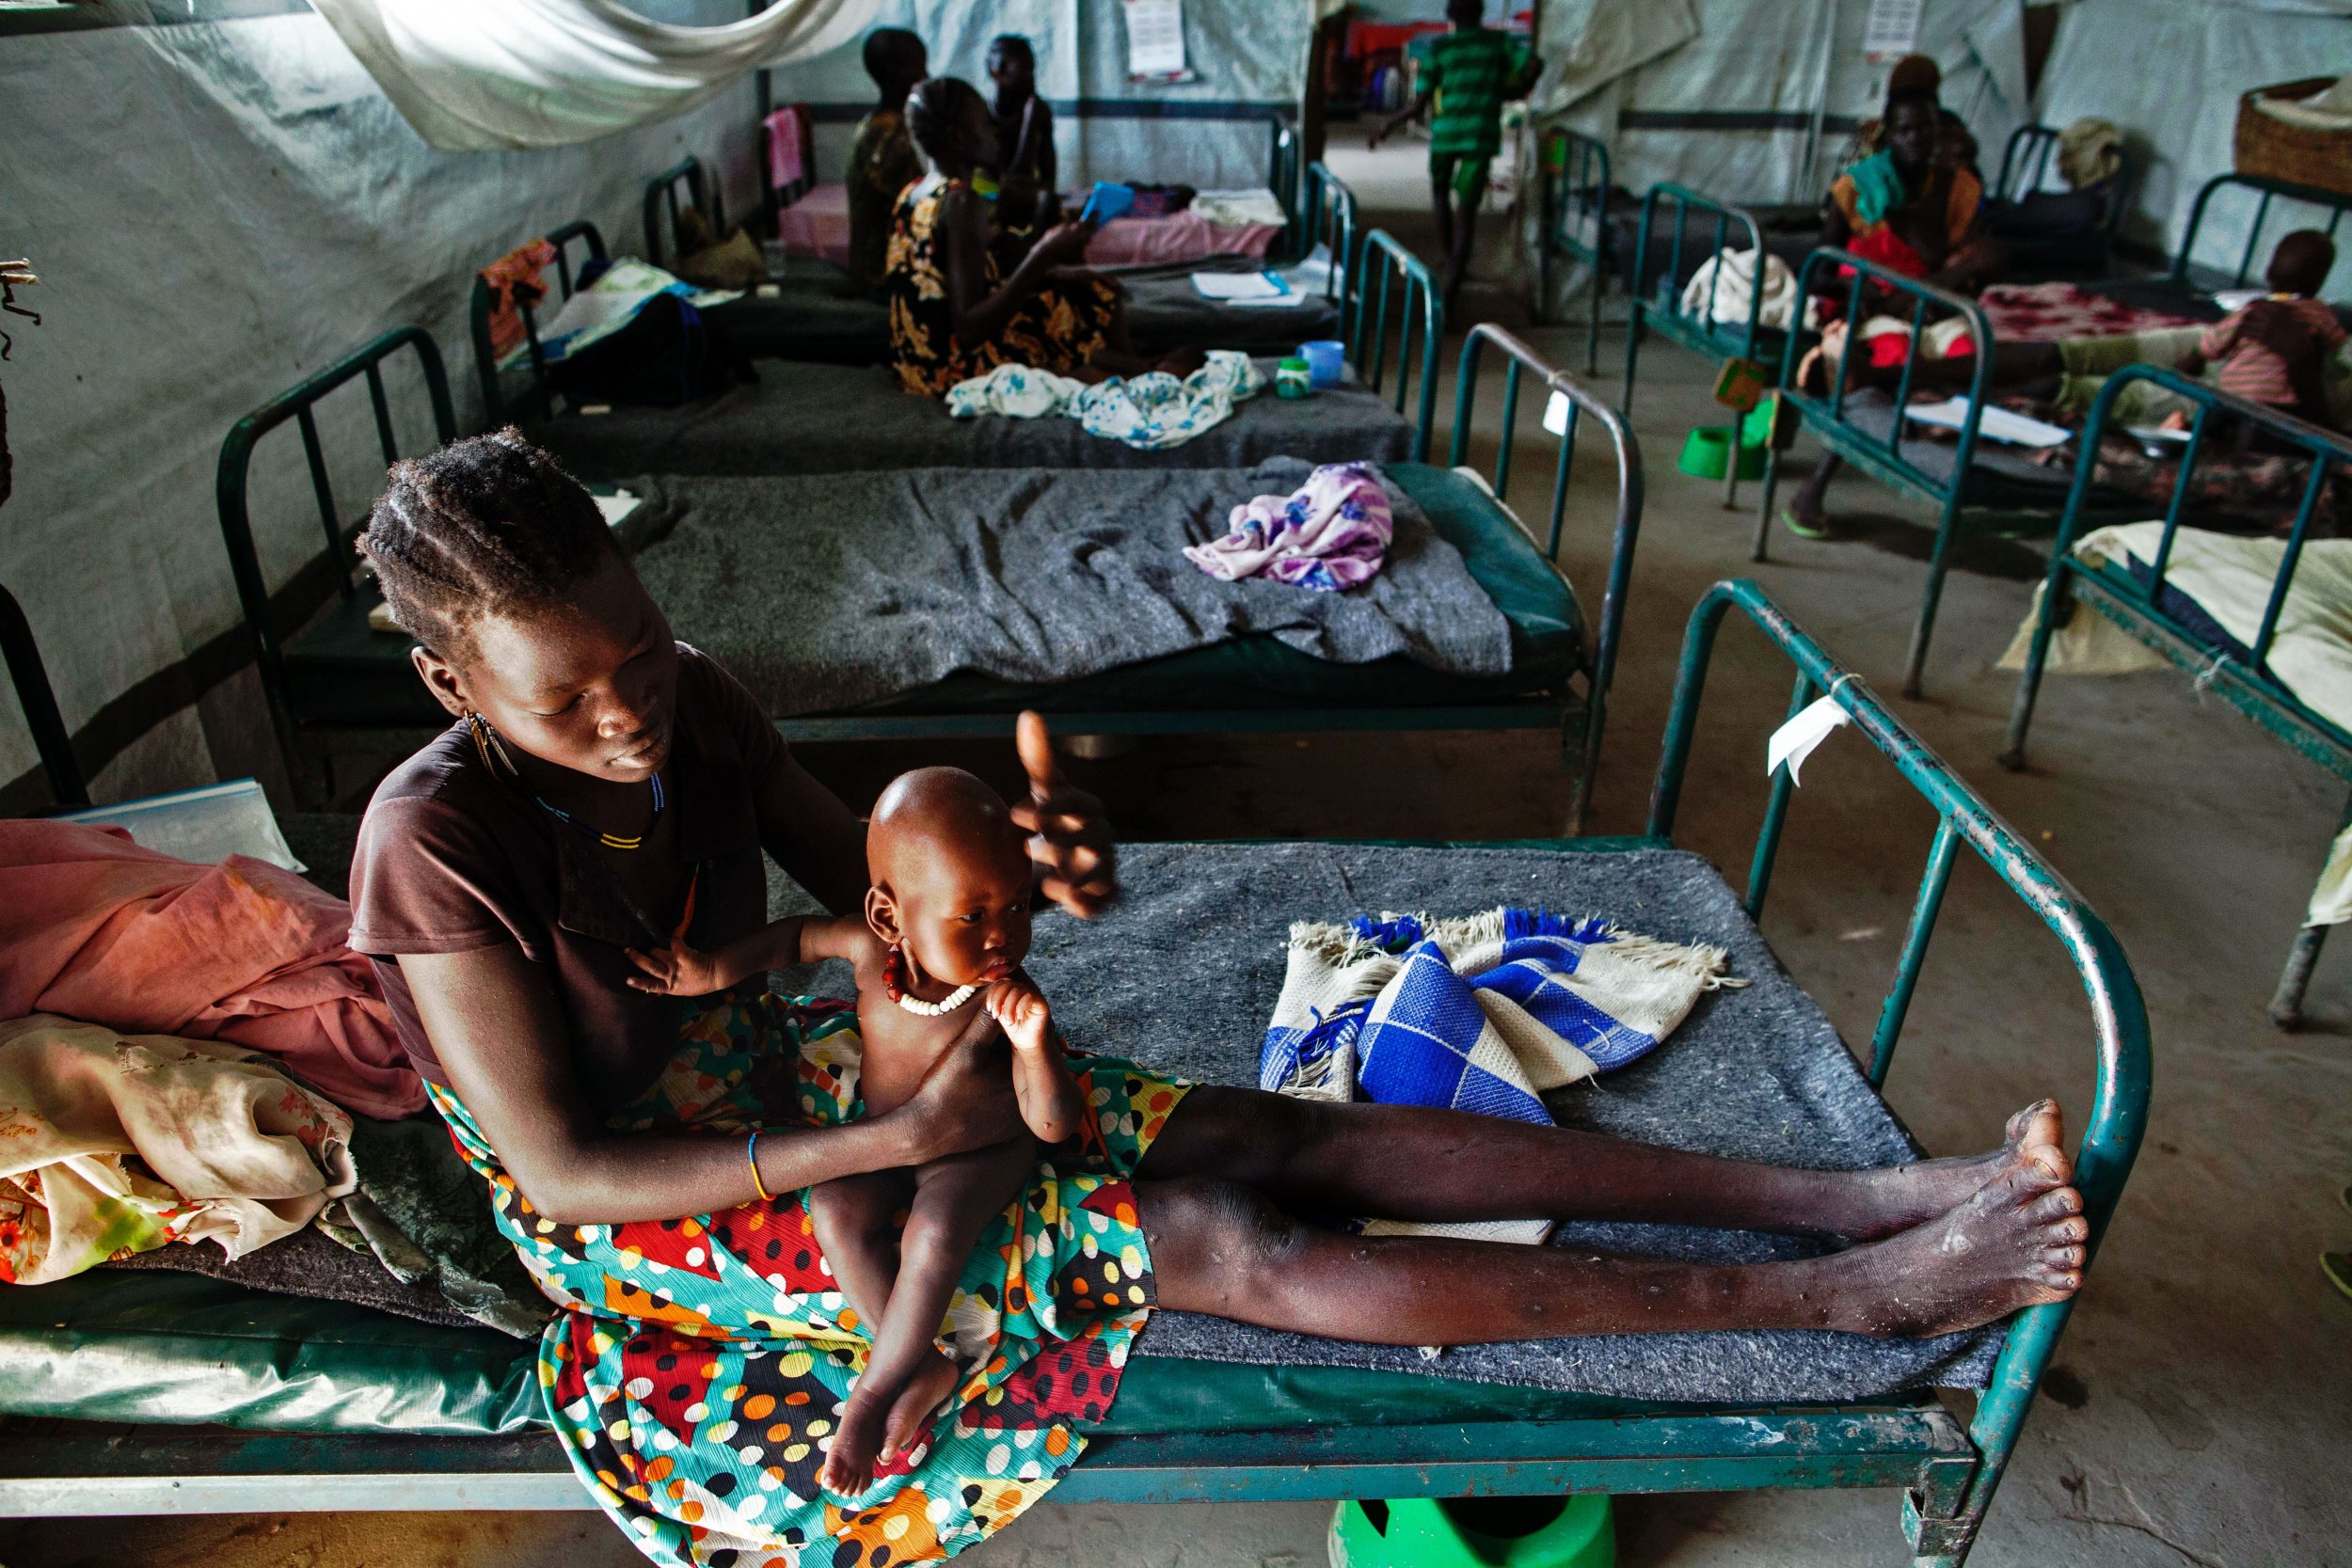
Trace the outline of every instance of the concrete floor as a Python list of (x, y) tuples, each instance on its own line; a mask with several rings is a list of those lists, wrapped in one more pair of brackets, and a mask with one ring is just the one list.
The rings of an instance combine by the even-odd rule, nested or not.
[[(2261, 1012), (2334, 823), (2341, 798), (2328, 779), (2169, 673), (2051, 683), (2023, 775), (1993, 766), (2014, 680), (1991, 669), (2026, 606), (2034, 552), (1999, 544), (1966, 553), (1948, 585), (1925, 699), (1893, 705), (2082, 890), (2128, 947), (2156, 1026), (2157, 1101), (2147, 1148), (1972, 1561), (1984, 1567), (2352, 1563), (2352, 1493), (2330, 1477), (2352, 1457), (2352, 1308), (2321, 1279), (2317, 1252), (2352, 1245), (2352, 1218), (2336, 1205), (2352, 1165), (2352, 962), (2341, 946), (2322, 961), (2302, 1034), (2274, 1034)], [(1917, 511), (1851, 477), (1832, 499), (1859, 540), (1811, 544), (1777, 534), (1771, 564), (1746, 562), (1753, 513), (1722, 511), (1717, 489), (1673, 471), (1682, 434), (1712, 407), (1700, 366), (1667, 347), (1647, 348), (1636, 420), (1651, 485), (1592, 832), (1640, 830), (1685, 615), (1709, 581), (1749, 573), (1883, 694), (1894, 691), (1921, 579)], [(1525, 836), (1557, 832), (1565, 783), (1545, 736), (1454, 735), (1166, 742), (1078, 768), (1127, 835)], [(2090, 1085), (2088, 1007), (2057, 943), (1979, 863), (1956, 875), (1888, 1092), (1926, 1145), (1944, 1153), (1986, 1146), (2010, 1109), (2051, 1092), (2079, 1119)], [(1773, 888), (1766, 930), (1850, 1039), (1867, 1039), (1891, 970), (1933, 819), (1884, 761), (1849, 732), (1808, 763)], [(597, 1515), (302, 1515), (34, 1525), (0, 1545), (6, 1568), (140, 1562), (254, 1568), (504, 1568), (641, 1560)], [(1644, 1568), (1889, 1564), (1904, 1560), (1895, 1495), (1811, 1493), (1620, 1499), (1621, 1560)], [(1050, 1504), (962, 1560), (979, 1568), (1113, 1563), (1168, 1568), (1311, 1568), (1322, 1561), (1327, 1505), (1059, 1508)], [(1741, 867), (1764, 796), (1763, 738), (1783, 712), (1789, 674), (1756, 635), (1734, 627), (1724, 636), (1685, 803), (1682, 841)], [(1382, 224), (1425, 237), (1413, 152), (1334, 155)], [(1605, 561), (1605, 454), (1587, 446), (1563, 560), (1589, 598)], [(846, 794), (869, 793), (913, 753), (885, 749), (811, 753)], [(1518, 503), (1540, 508), (1549, 452), (1523, 420)], [(1475, 289), (1465, 313), (1521, 319), (1518, 300)], [(1581, 348), (1573, 330), (1528, 331), (1560, 365)], [(1621, 335), (1603, 345), (1603, 386), (1620, 365)], [(972, 748), (964, 759), (1003, 772), (995, 748)]]

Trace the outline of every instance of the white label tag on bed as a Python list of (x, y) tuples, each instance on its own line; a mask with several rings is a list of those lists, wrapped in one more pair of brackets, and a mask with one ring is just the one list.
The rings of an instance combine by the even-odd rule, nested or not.
[(1800, 766), (1832, 731), (1850, 722), (1850, 717), (1832, 693), (1809, 705), (1777, 729), (1768, 741), (1768, 778), (1786, 763), (1792, 784), (1801, 784)]
[(1565, 436), (1572, 403), (1565, 392), (1556, 389), (1551, 391), (1543, 419), (1543, 430), (1556, 436)]

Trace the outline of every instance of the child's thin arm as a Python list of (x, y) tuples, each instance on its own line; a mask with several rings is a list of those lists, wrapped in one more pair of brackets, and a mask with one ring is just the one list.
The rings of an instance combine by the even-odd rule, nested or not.
[(1021, 974), (992, 986), (984, 1006), (1000, 1023), (1012, 1046), (1014, 1087), (1024, 1120), (1040, 1142), (1058, 1145), (1075, 1134), (1087, 1111), (1082, 1094), (1063, 1060), (1061, 1049), (1052, 1028), (1048, 1006), (1033, 983)]
[(628, 956), (642, 973), (627, 981), (632, 988), (651, 992), (680, 995), (702, 995), (723, 990), (749, 977), (782, 966), (853, 955), (841, 950), (847, 939), (834, 928), (851, 924), (862, 932), (862, 922), (825, 916), (793, 916), (761, 927), (710, 953), (700, 952), (680, 940), (652, 953), (630, 950)]

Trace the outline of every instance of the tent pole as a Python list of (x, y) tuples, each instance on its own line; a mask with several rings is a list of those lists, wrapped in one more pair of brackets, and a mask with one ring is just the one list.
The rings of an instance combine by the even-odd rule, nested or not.
[(1819, 81), (1803, 156), (1790, 195), (1791, 201), (1803, 201), (1817, 194), (1813, 188), (1826, 116), (1837, 35), (1839, 0), (1824, 0), (1825, 22)]

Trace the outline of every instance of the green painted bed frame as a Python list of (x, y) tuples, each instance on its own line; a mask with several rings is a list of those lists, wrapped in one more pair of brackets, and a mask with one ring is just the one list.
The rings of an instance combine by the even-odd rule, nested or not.
[(1608, 223), (1613, 188), (1611, 155), (1606, 142), (1563, 127), (1544, 133), (1539, 197), (1537, 309), (1543, 313), (1550, 309), (1555, 255), (1588, 266), (1591, 274), (1585, 337), (1585, 373), (1596, 374), (1603, 297), (1613, 268)]
[[(1873, 1487), (1903, 1488), (1902, 1520), (1916, 1568), (1957, 1568), (1968, 1555), (2072, 1307), (2072, 1303), (2032, 1307), (2014, 1319), (1987, 1386), (1965, 1421), (1930, 1393), (1861, 1404), (1756, 1408), (1621, 1406), (1580, 1418), (1101, 1437), (1054, 1494), (1067, 1504)], [(1798, 667), (1791, 711), (1826, 690), (1934, 808), (1939, 820), (1895, 976), (1871, 1039), (1869, 1079), (1883, 1087), (1960, 846), (1971, 847), (2061, 942), (2090, 998), (2097, 1080), (2076, 1162), (2095, 1251), (2125, 1182), (2144, 1129), (2150, 1087), (2149, 1027), (2138, 989), (2120, 945), (2075, 892), (1862, 684), (1782, 613), (1755, 583), (1738, 579), (1709, 589), (1689, 623), (1645, 836), (1548, 843), (1566, 854), (1670, 847), (1708, 669), (1721, 622), (1737, 608)], [(323, 1436), (151, 1428), (0, 1438), (0, 1516), (315, 1510), (544, 1510), (590, 1508), (551, 1433), (478, 1438)], [(1745, 908), (1760, 918), (1792, 790), (1786, 768), (1774, 776), (1749, 872)]]
[[(1802, 329), (1787, 333), (1777, 384), (1783, 404), (1795, 407), (1822, 445), (1889, 488), (1925, 499), (1939, 510), (1920, 607), (1913, 630), (1901, 688), (1904, 696), (1919, 697), (1925, 662), (1954, 543), (1964, 515), (2015, 516), (2017, 508), (1968, 508), (1963, 505), (1983, 408), (1990, 394), (1995, 339), (1979, 303), (1839, 249), (1820, 246), (1808, 255), (1799, 272), (1796, 298), (1809, 300), (1819, 273), (1846, 266), (1914, 301), (1910, 342), (1895, 399), (1898, 411), (1908, 403), (1931, 307), (1965, 319), (1977, 347), (1969, 391), (1970, 410), (1960, 428), (1952, 478), (1947, 483), (1929, 475), (1900, 455), (1908, 422), (1898, 413), (1883, 437), (1849, 422), (1844, 415), (1851, 355), (1840, 358), (1834, 387), (1827, 397), (1804, 392), (1795, 386), (1795, 372), (1804, 350), (1820, 335)], [(1766, 561), (1779, 475), (1781, 450), (1776, 442), (1769, 448), (1751, 559)], [(1848, 344), (1856, 344), (1862, 288), (1847, 289), (1846, 328)]]
[[(2352, 785), (2352, 735), (2299, 702), (2268, 668), (2267, 658), (2331, 464), (2352, 473), (2352, 440), (2231, 396), (2168, 368), (2137, 364), (2109, 375), (2095, 401), (2082, 438), (2083, 451), (2095, 451), (2121, 392), (2133, 382), (2151, 382), (2198, 404), (2148, 582), (2141, 583), (2119, 562), (2094, 566), (2073, 554), (2086, 523), (2083, 511), (2090, 483), (2089, 466), (2080, 465), (2058, 529), (2026, 663), (2020, 678), (2000, 764), (2013, 770), (2025, 767), (2025, 742), (2043, 676), (2050, 639), (2077, 598), (2196, 679), (2199, 689), (2212, 692), (2299, 753)], [(2263, 623), (2246, 658), (2211, 644), (2163, 609), (2164, 579), (2176, 535), (2185, 521), (2191, 473), (2217, 411), (2245, 421), (2310, 457), (2311, 471), (2267, 599)], [(2298, 1027), (2310, 981), (2328, 927), (2301, 927), (2266, 1010), (2271, 1022), (2283, 1030)], [(2352, 822), (2351, 800), (2338, 828)]]
[[(1763, 289), (1754, 288), (1746, 324), (1735, 326), (1715, 323), (1712, 311), (1721, 272), (1710, 282), (1706, 311), (1698, 319), (1685, 315), (1680, 309), (1680, 275), (1690, 211), (1716, 214), (1708, 257), (1720, 256), (1734, 236), (1743, 234), (1749, 253), (1766, 256), (1759, 220), (1746, 208), (1728, 205), (1673, 182), (1660, 182), (1645, 194), (1628, 285), (1630, 296), (1622, 409), (1629, 415), (1640, 349), (1645, 331), (1650, 329), (1718, 368), (1735, 359), (1755, 360), (1767, 334), (1760, 322)], [(1651, 234), (1661, 205), (1672, 208), (1674, 230), (1667, 264), (1654, 283), (1645, 283)], [(1736, 508), (1741, 416), (1734, 414), (1728, 426), (1724, 507)]]

